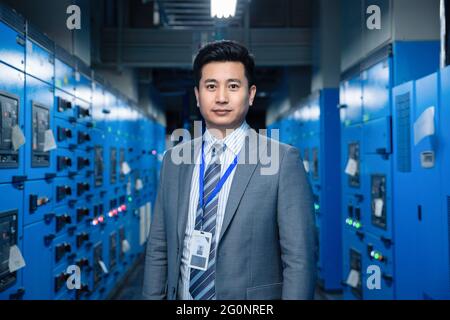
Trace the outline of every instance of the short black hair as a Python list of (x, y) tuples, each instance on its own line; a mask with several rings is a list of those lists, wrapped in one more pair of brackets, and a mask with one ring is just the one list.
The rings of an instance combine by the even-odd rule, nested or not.
[(254, 83), (254, 74), (255, 64), (253, 54), (252, 56), (246, 47), (235, 41), (227, 40), (222, 40), (209, 43), (202, 47), (197, 54), (194, 61), (193, 66), (195, 85), (199, 87), (203, 66), (212, 62), (240, 62), (244, 65), (246, 77), (250, 88)]

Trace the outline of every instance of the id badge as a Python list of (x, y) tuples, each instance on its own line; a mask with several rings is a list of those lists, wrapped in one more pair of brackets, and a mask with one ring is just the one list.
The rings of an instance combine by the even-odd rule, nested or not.
[(194, 230), (191, 241), (190, 248), (189, 267), (195, 269), (205, 271), (207, 270), (210, 252), (212, 235), (211, 233)]

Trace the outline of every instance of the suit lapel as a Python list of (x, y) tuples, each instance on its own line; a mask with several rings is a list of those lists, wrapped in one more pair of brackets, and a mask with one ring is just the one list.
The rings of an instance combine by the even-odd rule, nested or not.
[[(223, 223), (219, 239), (219, 243), (230, 224), (236, 212), (242, 197), (259, 162), (259, 157), (257, 157), (258, 161), (253, 164), (247, 164), (243, 163), (237, 165), (230, 191), (225, 212), (224, 217)], [(248, 137), (246, 137), (244, 146), (240, 152), (239, 158), (257, 153), (258, 151), (258, 144), (260, 137), (253, 129), (250, 129), (249, 135), (256, 135), (257, 137), (256, 144), (249, 145), (249, 141)], [(245, 152), (246, 149), (249, 152)]]
[(196, 154), (200, 151), (201, 145), (197, 142), (201, 141), (201, 137), (200, 140), (196, 139), (191, 142), (190, 150), (192, 156), (192, 160), (190, 164), (182, 164), (180, 167), (180, 171), (178, 189), (178, 202), (176, 208), (178, 209), (177, 218), (177, 228), (178, 242), (180, 247), (182, 246), (182, 242), (184, 239), (184, 235), (186, 227), (189, 209), (190, 196), (191, 184), (192, 177), (195, 166)]

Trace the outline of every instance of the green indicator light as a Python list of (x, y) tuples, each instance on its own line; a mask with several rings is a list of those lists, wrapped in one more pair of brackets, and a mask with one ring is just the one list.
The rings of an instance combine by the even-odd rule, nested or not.
[(379, 254), (377, 253), (375, 253), (374, 257), (377, 261), (379, 258)]
[(134, 201), (133, 200), (133, 199), (130, 195), (128, 198), (129, 203), (130, 202)]
[(315, 209), (315, 210), (319, 210), (320, 208), (321, 207), (317, 204), (314, 205)]
[(358, 228), (358, 230), (361, 226), (361, 223), (357, 222), (356, 224), (356, 228)]

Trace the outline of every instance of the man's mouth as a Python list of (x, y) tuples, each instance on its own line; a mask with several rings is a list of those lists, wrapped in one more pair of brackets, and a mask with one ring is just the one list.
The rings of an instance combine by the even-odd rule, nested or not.
[(225, 115), (231, 112), (233, 110), (225, 109), (214, 109), (212, 110), (215, 114), (220, 115)]

